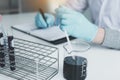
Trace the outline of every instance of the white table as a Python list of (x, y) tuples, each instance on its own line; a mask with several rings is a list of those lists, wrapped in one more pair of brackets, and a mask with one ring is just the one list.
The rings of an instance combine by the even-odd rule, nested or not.
[[(87, 72), (87, 76), (86, 80), (120, 80), (120, 51), (116, 50), (113, 50), (98, 46), (99, 45), (92, 45), (90, 50), (86, 52), (79, 54), (79, 55), (87, 58), (88, 62)], [(34, 19), (35, 13), (23, 13), (25, 14), (9, 15), (4, 15), (3, 18), (3, 22), (2, 22), (4, 27), (7, 29), (9, 28), (9, 26), (17, 24), (21, 24), (28, 23), (34, 21)], [(59, 57), (60, 61), (59, 72), (54, 78), (51, 79), (54, 80), (65, 80), (62, 75), (63, 63), (63, 52), (64, 54), (63, 49), (63, 44), (57, 45), (53, 45), (44, 41), (32, 37), (21, 33), (17, 31), (15, 35), (19, 35), (21, 39), (22, 38), (27, 39), (37, 42), (53, 46), (58, 47), (60, 51), (60, 59)], [(1, 74), (0, 75), (0, 80), (15, 80), (13, 79), (8, 77)]]

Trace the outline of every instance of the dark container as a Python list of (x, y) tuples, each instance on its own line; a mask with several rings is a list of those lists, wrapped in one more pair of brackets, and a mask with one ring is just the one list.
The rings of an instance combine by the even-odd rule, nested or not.
[(64, 62), (63, 71), (63, 75), (66, 80), (85, 80), (85, 79), (87, 75), (86, 73), (87, 69), (86, 71), (87, 67), (87, 59), (82, 57), (77, 56), (76, 55), (74, 59), (72, 56), (67, 56), (69, 57), (65, 57)]

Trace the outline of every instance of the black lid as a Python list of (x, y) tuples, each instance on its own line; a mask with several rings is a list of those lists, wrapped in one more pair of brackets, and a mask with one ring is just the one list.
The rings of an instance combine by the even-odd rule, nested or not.
[(3, 37), (3, 33), (0, 33), (0, 38)]

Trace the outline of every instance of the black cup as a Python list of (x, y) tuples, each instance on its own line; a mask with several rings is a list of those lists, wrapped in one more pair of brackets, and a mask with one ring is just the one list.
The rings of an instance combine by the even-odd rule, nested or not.
[(69, 57), (65, 57), (64, 62), (63, 71), (63, 75), (66, 80), (85, 80), (87, 74), (86, 73), (87, 63), (87, 59), (82, 57), (76, 56), (74, 58), (71, 56), (67, 56)]

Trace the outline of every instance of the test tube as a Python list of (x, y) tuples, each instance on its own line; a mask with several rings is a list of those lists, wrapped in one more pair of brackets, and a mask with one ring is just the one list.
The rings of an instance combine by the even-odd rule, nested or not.
[(3, 34), (4, 33), (0, 32), (0, 67), (4, 67), (5, 65), (5, 60), (4, 47), (4, 41)]
[(13, 72), (16, 68), (15, 61), (15, 59), (14, 46), (14, 38), (12, 34), (11, 35), (12, 31), (11, 33), (12, 30), (10, 28), (11, 31), (7, 30), (10, 32), (6, 35), (8, 35), (7, 39), (8, 37), (8, 47), (9, 59), (10, 64), (10, 68)]
[(39, 59), (35, 59), (36, 65), (36, 80), (39, 80)]
[(10, 59), (10, 68), (12, 71), (15, 70), (16, 66), (15, 68), (15, 59), (14, 52), (14, 48), (12, 46), (10, 49), (9, 59), (10, 57), (9, 61)]
[(5, 59), (4, 46), (4, 39), (3, 28), (1, 23), (2, 19), (2, 16), (0, 14), (0, 67), (4, 67), (5, 65)]

